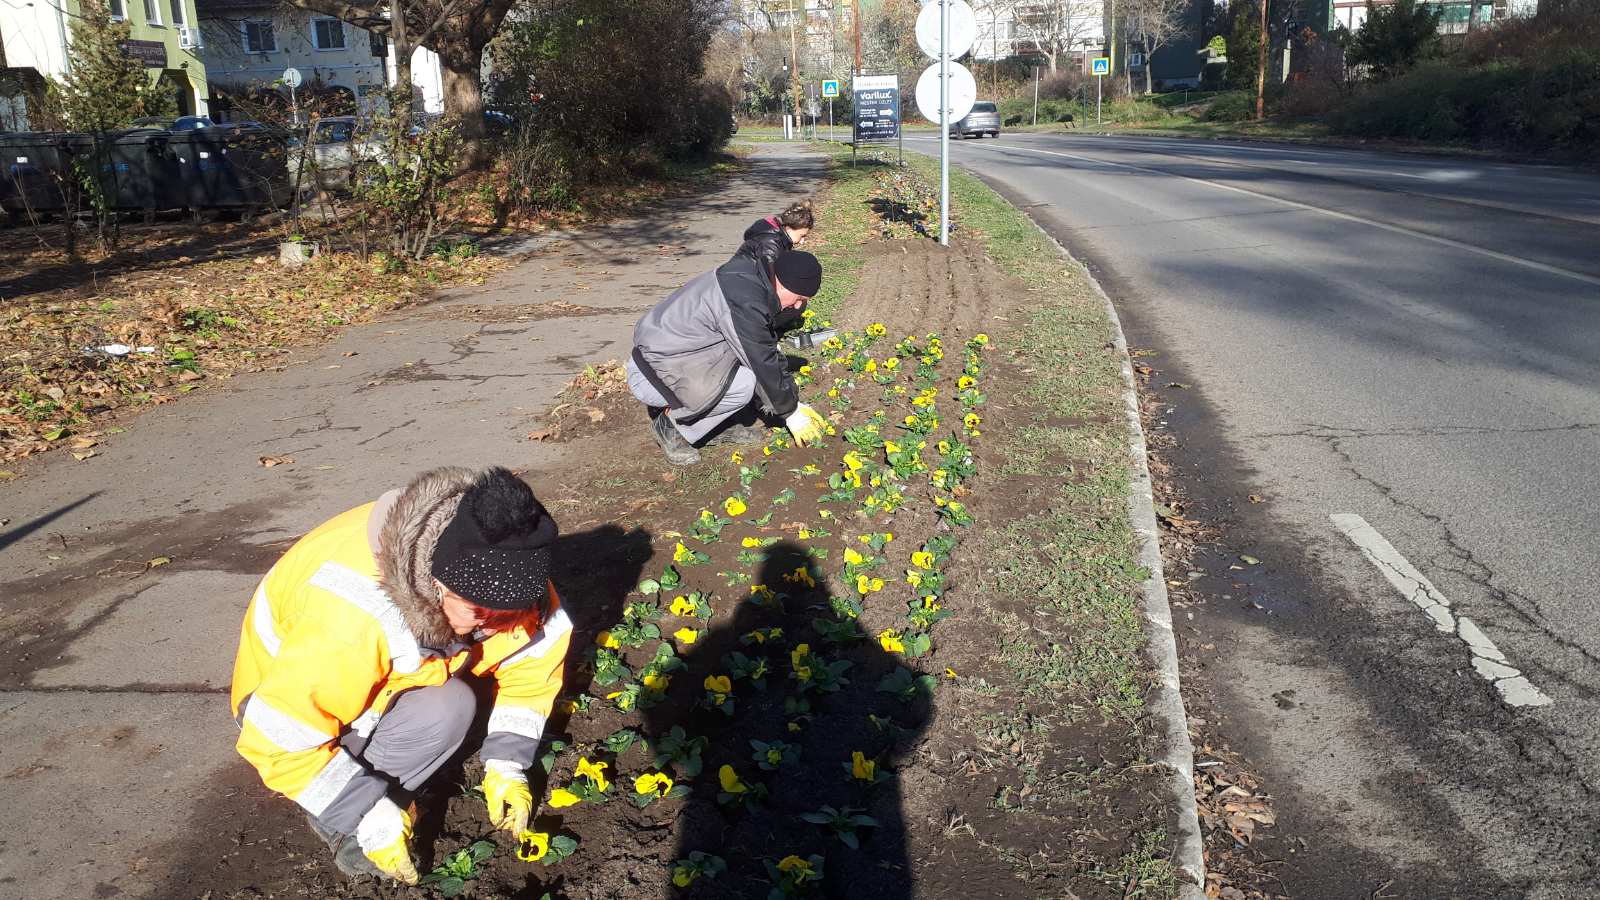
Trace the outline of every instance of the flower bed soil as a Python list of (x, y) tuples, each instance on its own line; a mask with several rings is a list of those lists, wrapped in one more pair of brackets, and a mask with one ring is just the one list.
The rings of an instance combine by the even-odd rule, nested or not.
[[(853, 336), (882, 321), (888, 334), (853, 346), (886, 361), (902, 335), (917, 336), (901, 377), (887, 386), (835, 349), (812, 354), (814, 382), (801, 390), (834, 416), (838, 435), (813, 448), (787, 447), (781, 430), (767, 446), (707, 448), (702, 465), (680, 471), (663, 464), (646, 434), (644, 411), (611, 410), (573, 444), (589, 463), (576, 471), (529, 473), (531, 484), (565, 526), (554, 579), (577, 624), (564, 694), (546, 736), (567, 746), (529, 774), (541, 806), (534, 828), (579, 840), (573, 856), (552, 866), (519, 861), (507, 837), (490, 832), (481, 800), (466, 790), (480, 775), (476, 760), (446, 770), (418, 800), (421, 871), (485, 836), (501, 845), (462, 895), (483, 898), (765, 897), (782, 878), (774, 866), (792, 856), (817, 870), (795, 893), (831, 897), (1124, 897), (1132, 887), (1110, 873), (1143, 823), (1160, 818), (1155, 781), (1135, 734), (1095, 713), (1094, 698), (1024, 686), (998, 654), (1012, 622), (1031, 622), (1029, 604), (989, 592), (996, 550), (980, 537), (1052, 501), (1035, 478), (1001, 476), (1005, 460), (992, 437), (1023, 428), (1039, 416), (1024, 394), (1030, 371), (1008, 360), (1007, 346), (1028, 338), (1007, 325), (1030, 289), (999, 271), (975, 242), (887, 241), (870, 249), (859, 291), (838, 317)], [(193, 837), (152, 857), (186, 862), (156, 896), (223, 898), (307, 897), (414, 898), (438, 896), (438, 890), (340, 878), (289, 802), (270, 797), (241, 762), (197, 808)], [(884, 407), (883, 438), (917, 441), (893, 425), (913, 407), (912, 372), (932, 333), (940, 334), (945, 358), (937, 364), (939, 428), (925, 436), (929, 468), (937, 464), (936, 439), (968, 442), (976, 473), (949, 491), (923, 471), (903, 478), (905, 504), (892, 513), (862, 513), (860, 499), (823, 501), (850, 469), (844, 434)], [(894, 646), (921, 631), (907, 622), (921, 601), (904, 574), (920, 569), (911, 555), (946, 538), (960, 542), (930, 573), (945, 577), (937, 603), (952, 615), (926, 629), (932, 645), (920, 656)], [(614, 650), (631, 675), (599, 684), (594, 659), (625, 620), (624, 605), (657, 599), (638, 585), (673, 573), (683, 582), (659, 591), (660, 617), (626, 620), (655, 626), (661, 637)], [(628, 727), (656, 743), (675, 726), (707, 739), (698, 773), (680, 761), (658, 767), (643, 740), (618, 753), (601, 743)], [(608, 801), (552, 808), (549, 792), (583, 785), (573, 772), (580, 757), (607, 763)], [(707, 676), (727, 673), (734, 652), (769, 663), (765, 689), (733, 677), (728, 714), (710, 705)], [(874, 819), (855, 850), (800, 816), (825, 806), (852, 808)], [(667, 771), (689, 792), (639, 808), (629, 800), (636, 775)], [(963, 426), (955, 382), (967, 360), (980, 360), (981, 422)], [(728, 870), (675, 888), (673, 866), (692, 851), (716, 854)], [(646, 668), (662, 644), (683, 664), (652, 698)], [(799, 758), (764, 772), (750, 741), (793, 744)], [(849, 663), (838, 691), (798, 692), (828, 661)], [(672, 614), (671, 600), (703, 591), (715, 613), (707, 620)], [(893, 694), (879, 685), (903, 666), (932, 680)], [(694, 539), (692, 528), (703, 513), (728, 522), (711, 543)], [(619, 709), (618, 689), (642, 682), (640, 709)], [(759, 786), (769, 797), (747, 809), (724, 802)], [(974, 521), (963, 527), (935, 498), (966, 505)], [(842, 574), (847, 549), (881, 561)], [(859, 777), (867, 760), (885, 777), (873, 785)], [(884, 472), (885, 448), (861, 472)], [(732, 495), (749, 507), (732, 515), (722, 505)], [(825, 394), (836, 378), (848, 380), (837, 399)], [(725, 764), (746, 790), (729, 792)], [(815, 656), (807, 666), (795, 654), (804, 643)], [(770, 603), (756, 584), (788, 596)], [(700, 632), (692, 642), (673, 633), (684, 627)], [(864, 595), (847, 575), (867, 578)]]

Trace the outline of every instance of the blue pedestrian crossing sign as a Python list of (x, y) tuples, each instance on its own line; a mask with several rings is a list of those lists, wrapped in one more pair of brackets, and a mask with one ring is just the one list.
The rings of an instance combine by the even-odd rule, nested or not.
[(822, 81), (822, 94), (823, 98), (837, 98), (840, 94), (840, 83), (838, 80), (830, 79)]
[(1092, 75), (1097, 76), (1106, 76), (1110, 74), (1110, 62), (1109, 58), (1102, 57), (1100, 58), (1095, 58), (1091, 60), (1092, 70)]

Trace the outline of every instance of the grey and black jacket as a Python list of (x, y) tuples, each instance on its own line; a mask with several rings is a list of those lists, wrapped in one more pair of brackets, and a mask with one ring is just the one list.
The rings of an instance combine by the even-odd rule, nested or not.
[(725, 394), (739, 365), (750, 369), (755, 378), (755, 390), (769, 414), (788, 416), (798, 405), (798, 391), (787, 369), (787, 360), (778, 347), (777, 320), (781, 309), (768, 267), (750, 256), (738, 255), (715, 270), (696, 277), (646, 313), (635, 327), (632, 357), (641, 374), (667, 399), (673, 420), (689, 424), (703, 417)]

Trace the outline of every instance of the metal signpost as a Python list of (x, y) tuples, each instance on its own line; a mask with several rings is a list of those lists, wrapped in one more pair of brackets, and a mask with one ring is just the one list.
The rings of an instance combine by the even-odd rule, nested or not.
[[(954, 61), (972, 47), (977, 35), (976, 19), (967, 0), (934, 0), (923, 7), (917, 21), (916, 32), (919, 47), (937, 62), (923, 71), (918, 81), (917, 102), (923, 116), (939, 125), (941, 134), (940, 180), (941, 184), (939, 242), (948, 246), (949, 196), (948, 162), (950, 125), (968, 115), (976, 98), (976, 84), (969, 70)], [(933, 87), (937, 84), (936, 98)]]
[(1091, 59), (1092, 75), (1096, 77), (1097, 93), (1096, 120), (1097, 124), (1101, 123), (1102, 79), (1110, 74), (1110, 58), (1102, 57)]
[(840, 90), (840, 82), (834, 78), (822, 81), (822, 95), (828, 102), (828, 118), (829, 124), (828, 141), (833, 141), (833, 99), (839, 96)]
[(296, 95), (295, 91), (303, 82), (303, 75), (297, 68), (287, 67), (280, 78), (289, 87), (291, 102), (291, 121), (298, 125), (299, 121)]

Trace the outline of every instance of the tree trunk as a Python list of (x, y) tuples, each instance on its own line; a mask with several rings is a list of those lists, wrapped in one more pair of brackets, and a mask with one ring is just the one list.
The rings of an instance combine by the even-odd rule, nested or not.
[(1264, 95), (1265, 77), (1270, 41), (1268, 26), (1268, 9), (1270, 5), (1270, 0), (1260, 0), (1260, 10), (1258, 64), (1254, 117), (1257, 121), (1264, 119)]
[(1153, 69), (1152, 62), (1153, 50), (1146, 53), (1144, 60), (1144, 66), (1145, 84), (1146, 88), (1145, 93), (1147, 95), (1153, 94)]
[(442, 65), (444, 106), (446, 114), (457, 121), (464, 147), (465, 163), (468, 168), (478, 168), (487, 163), (486, 148), (483, 143), (484, 131), (484, 107), (482, 86), (476, 61), (467, 61), (469, 66), (457, 67)]

